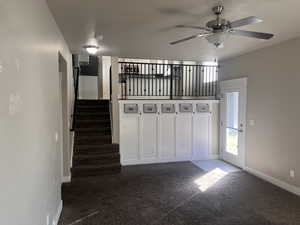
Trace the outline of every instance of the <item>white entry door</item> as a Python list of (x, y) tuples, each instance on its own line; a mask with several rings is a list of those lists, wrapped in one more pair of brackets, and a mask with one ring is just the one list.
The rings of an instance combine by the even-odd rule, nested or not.
[(228, 162), (239, 167), (244, 168), (245, 164), (245, 143), (246, 121), (246, 112), (247, 90), (247, 78), (238, 79), (225, 81), (220, 82), (221, 99), (220, 112), (220, 144), (221, 156), (223, 160)]

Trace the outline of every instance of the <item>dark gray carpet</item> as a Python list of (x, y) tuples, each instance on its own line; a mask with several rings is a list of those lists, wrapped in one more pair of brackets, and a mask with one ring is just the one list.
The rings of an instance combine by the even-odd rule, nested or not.
[(63, 187), (63, 200), (64, 206), (59, 225), (179, 225), (300, 225), (300, 197), (291, 194), (257, 178), (245, 172), (238, 172), (230, 173), (203, 193), (193, 181), (204, 175), (204, 171), (200, 170), (191, 163), (177, 163), (150, 165), (123, 167), (121, 174), (76, 179)]

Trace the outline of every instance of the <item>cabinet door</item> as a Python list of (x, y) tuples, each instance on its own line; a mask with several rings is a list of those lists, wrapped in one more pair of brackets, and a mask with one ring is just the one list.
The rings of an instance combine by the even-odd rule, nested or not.
[(192, 153), (192, 114), (188, 113), (179, 113), (176, 117), (176, 158), (180, 160), (185, 160), (191, 159)]
[(127, 163), (125, 162), (135, 161), (139, 159), (139, 144), (140, 122), (140, 116), (136, 115), (127, 115), (120, 118), (120, 143), (121, 161)]
[(158, 132), (159, 142), (158, 146), (159, 154), (159, 158), (162, 159), (174, 159), (176, 155), (175, 152), (175, 134), (176, 136), (175, 127), (175, 118), (176, 120), (175, 114), (162, 114), (159, 119), (159, 127)]
[(155, 114), (148, 114), (144, 113), (141, 117), (141, 159), (145, 160), (150, 159), (156, 159), (157, 157), (157, 115)]
[(205, 114), (197, 113), (199, 114), (194, 114), (193, 119), (193, 159), (196, 160), (204, 160), (209, 159), (210, 138), (210, 115), (206, 113)]

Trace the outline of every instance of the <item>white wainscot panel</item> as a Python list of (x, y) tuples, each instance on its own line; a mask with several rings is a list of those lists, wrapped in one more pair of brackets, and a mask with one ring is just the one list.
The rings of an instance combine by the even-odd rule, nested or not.
[(147, 160), (156, 159), (157, 157), (157, 118), (156, 114), (144, 114), (141, 118), (141, 159), (143, 160)]
[(121, 117), (120, 130), (120, 146), (121, 158), (121, 162), (126, 162), (135, 161), (139, 160), (139, 139), (140, 135), (139, 134), (140, 128), (139, 130), (140, 124), (140, 119), (138, 115), (127, 115), (129, 116), (125, 116)]
[(211, 118), (209, 114), (205, 113), (195, 113), (193, 117), (193, 159), (196, 160), (205, 160), (210, 158), (210, 134), (211, 130), (210, 126), (211, 122)]
[[(214, 101), (196, 100), (177, 100), (169, 101), (163, 100), (159, 101), (155, 100), (126, 100), (120, 102), (120, 145), (121, 161), (122, 165), (130, 165), (150, 163), (157, 163), (196, 160), (208, 159), (212, 158), (212, 126), (212, 116), (214, 112), (198, 112), (196, 106), (197, 103), (210, 104)], [(144, 112), (143, 108), (144, 104), (157, 104), (157, 113), (150, 113)], [(138, 106), (137, 112), (124, 112), (124, 104), (134, 104)], [(192, 112), (182, 112), (179, 105), (183, 103), (193, 104)], [(171, 110), (164, 113), (162, 111), (162, 104), (175, 104), (175, 112)], [(208, 108), (211, 109), (211, 104)]]
[(192, 114), (190, 113), (181, 113), (176, 116), (176, 158), (184, 160), (184, 159), (188, 160), (191, 159), (192, 153)]
[(175, 135), (176, 137), (175, 126), (176, 118), (175, 114), (162, 114), (159, 119), (159, 131), (158, 136), (159, 142), (158, 146), (159, 154), (159, 158), (162, 159), (171, 159), (169, 160), (175, 159), (176, 155), (175, 148)]

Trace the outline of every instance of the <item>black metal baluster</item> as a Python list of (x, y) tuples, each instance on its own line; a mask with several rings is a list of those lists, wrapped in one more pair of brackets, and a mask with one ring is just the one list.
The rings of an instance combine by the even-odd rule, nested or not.
[(155, 96), (158, 96), (158, 89), (159, 91), (158, 82), (158, 75), (157, 64), (155, 64), (155, 78), (154, 76), (155, 80), (155, 87), (156, 85), (155, 90)]
[(143, 89), (144, 93), (143, 91), (143, 96), (144, 96), (148, 95), (146, 94), (147, 86), (147, 78), (146, 73), (147, 75), (146, 71), (146, 67), (145, 69), (146, 65), (144, 63), (142, 67), (143, 67), (143, 75), (144, 85)]
[(196, 69), (196, 73), (195, 71), (196, 75), (196, 83), (195, 96), (198, 96), (199, 86), (199, 67), (197, 64)]
[(172, 101), (173, 97), (173, 65), (171, 65), (170, 81), (170, 98)]
[(139, 64), (139, 75), (140, 89), (139, 88), (140, 92), (140, 96), (143, 96), (143, 92), (142, 77), (142, 64)]
[(162, 71), (163, 85), (163, 91), (162, 95), (165, 96), (165, 65), (164, 63), (162, 67), (163, 73)]
[(160, 74), (159, 77), (160, 77), (159, 82), (159, 88), (160, 86), (159, 92), (159, 96), (163, 95), (162, 94), (162, 89), (161, 85), (162, 81), (162, 66), (160, 63), (159, 68), (160, 73), (159, 71)]
[(204, 78), (204, 70), (203, 66), (199, 67), (201, 68), (200, 71), (200, 81), (201, 79), (200, 84), (200, 95), (202, 98), (203, 94), (203, 90), (204, 86), (203, 88)]
[(194, 83), (195, 81), (194, 90), (194, 96), (197, 96), (197, 92), (198, 80), (197, 74), (198, 68), (197, 70), (197, 65), (195, 65), (194, 68)]

